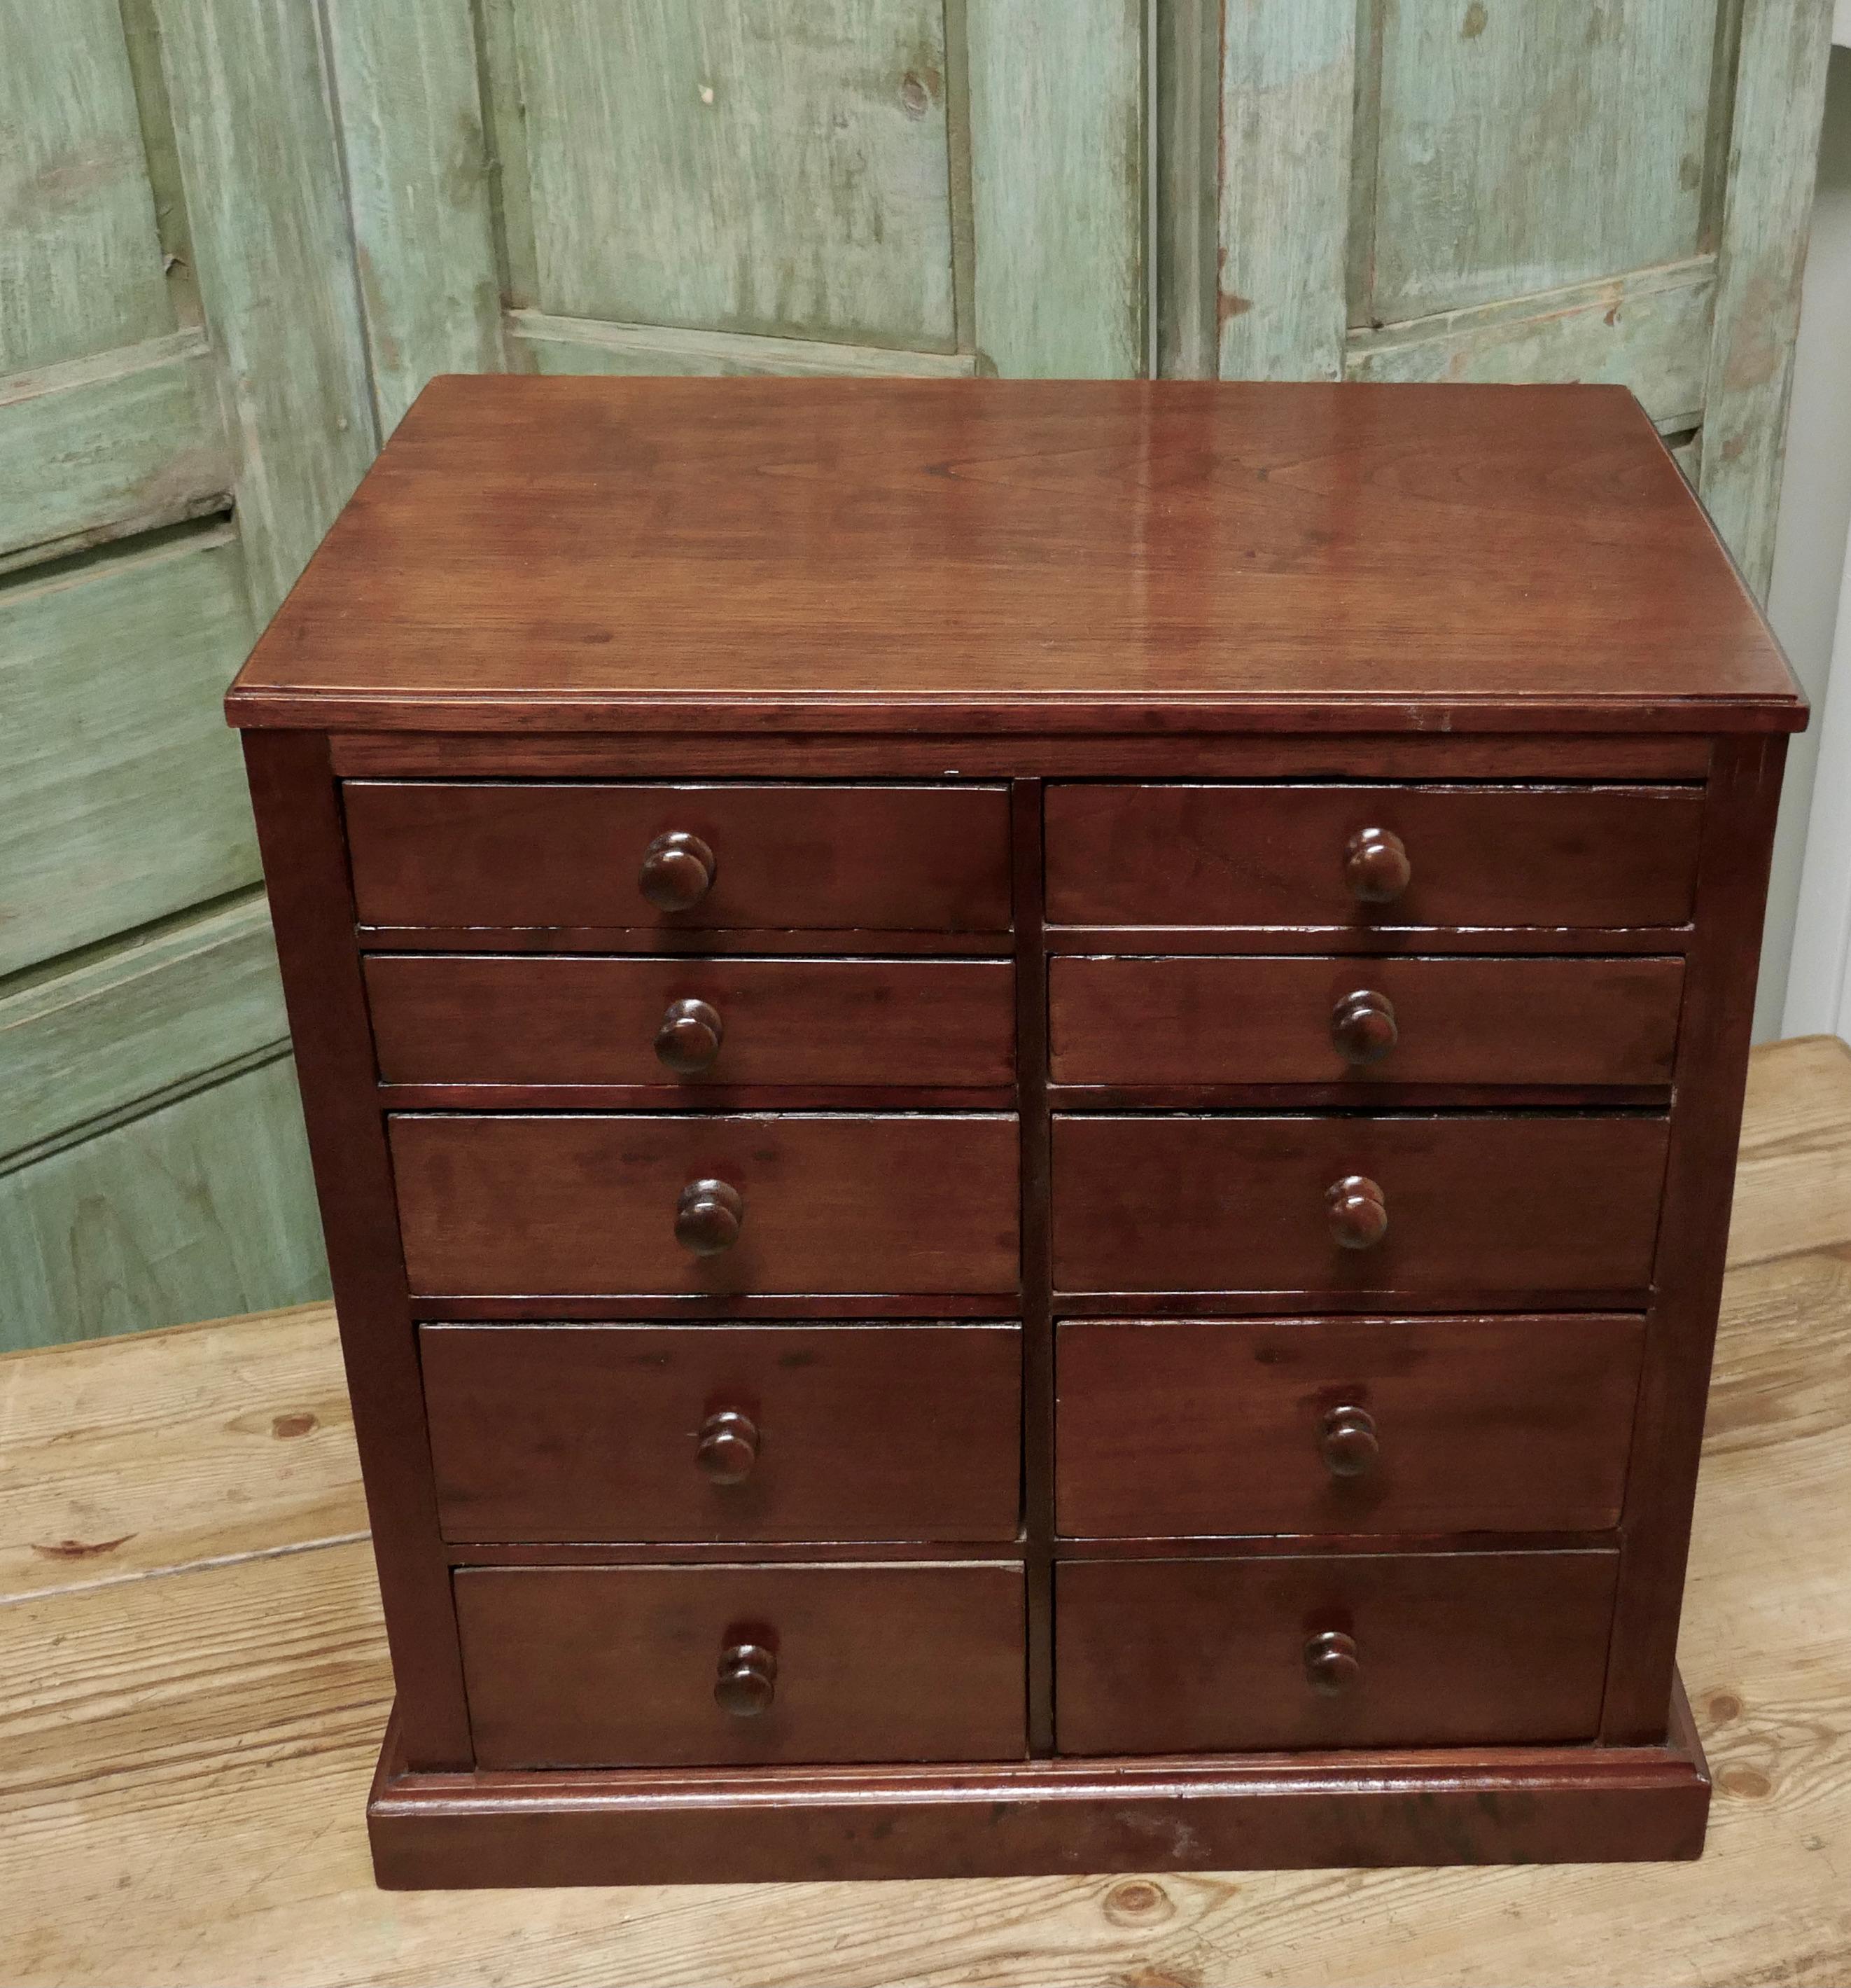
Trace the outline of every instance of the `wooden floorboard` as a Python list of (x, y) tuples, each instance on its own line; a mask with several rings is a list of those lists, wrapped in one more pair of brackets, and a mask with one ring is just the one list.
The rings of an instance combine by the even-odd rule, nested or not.
[(1514, 1983), (1836, 1988), (1851, 1978), (1851, 1054), (1816, 1039), (1756, 1053), (1680, 1656), (1718, 1784), (1709, 1851), (1697, 1865), (1250, 1874), (1134, 1878), (436, 1895), (382, 1894), (372, 1888), (361, 1811), (390, 1692), (330, 1316), (326, 1307), (0, 1360), (0, 1982), (8, 1983), (583, 1983), (850, 1988), (850, 1984), (1106, 1984), (1508, 1988)]

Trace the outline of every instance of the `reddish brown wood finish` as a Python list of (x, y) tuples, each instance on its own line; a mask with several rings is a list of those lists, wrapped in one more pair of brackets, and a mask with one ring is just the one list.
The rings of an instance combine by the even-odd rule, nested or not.
[[(1591, 1739), (1598, 1725), (1618, 1555), (1610, 1550), (1346, 1555), (1060, 1563), (1056, 1570), (1056, 1734), (1062, 1753), (1107, 1755), (1309, 1747), (1540, 1744)], [(1356, 1652), (1354, 1684), (1332, 1692), (1307, 1675), (1308, 1646), (1330, 1634), (1349, 1638)]]
[(1050, 1073), (1056, 1083), (1112, 1086), (1316, 1084), (1373, 1089), (1392, 1085), (1663, 1087), (1670, 1084), (1684, 966), (1678, 959), (1392, 959), (1065, 958), (1052, 962), (1050, 986)]
[[(724, 786), (346, 782), (343, 791), (360, 921), (380, 927), (610, 927), (665, 930), (765, 928), (1001, 931), (1010, 924), (1006, 792), (1000, 788), (748, 785)], [(643, 857), (662, 836), (694, 836), (714, 857), (711, 887), (683, 901), (652, 899), (641, 887)]]
[(1667, 1170), (1657, 1277), (1660, 1293), (1650, 1318), (1626, 1510), (1623, 1574), (1601, 1737), (1612, 1744), (1660, 1736), (1656, 1683), (1673, 1668), (1710, 1370), (1725, 1259), (1762, 919), (1785, 741), (1719, 741), (1697, 881), (1700, 942), (1692, 958), (1676, 1076), (1678, 1104)]
[[(801, 1085), (1006, 1087), (1013, 1078), (1015, 1016), (1011, 968), (1004, 962), (459, 957), (373, 955), (365, 965), (380, 1077), (388, 1084), (674, 1087), (695, 1094), (711, 1087)], [(691, 999), (708, 1005), (721, 1024), (717, 1050), (704, 1064), (684, 1069), (667, 1064), (655, 1046), (670, 1009)]]
[(446, 1538), (452, 1541), (1005, 1540), (1016, 1537), (1020, 1503), (1020, 1330), (1013, 1326), (426, 1326), (421, 1341), (438, 1503)]
[[(1694, 787), (1471, 788), (1461, 786), (1058, 786), (1048, 794), (1046, 918), (1056, 925), (1242, 926), (1309, 924), (1349, 927), (1659, 927), (1682, 924), (1690, 915), (1702, 796)], [(1393, 834), (1407, 860), (1408, 883), (1365, 898), (1355, 882), (1358, 839)]]
[(245, 738), (245, 753), (291, 1028), (364, 1480), (388, 1641), (398, 1689), (403, 1756), (416, 1770), (468, 1767), (472, 1758), (452, 1604), (431, 1479), (414, 1328), (408, 1313), (394, 1206), (392, 1173), (380, 1117), (373, 1104), (371, 1058), (338, 803), (323, 737), (282, 732)]
[[(1022, 1574), (1015, 1567), (968, 1562), (957, 1564), (459, 1569), (454, 1578), (477, 1762), (482, 1767), (1008, 1760), (1024, 1753)], [(762, 1712), (741, 1717), (715, 1702), (722, 1656), (743, 1644), (770, 1650), (775, 1659), (775, 1687)]]
[(1674, 732), (1795, 726), (1802, 708), (1766, 627), (1639, 404), (1623, 389), (1147, 382), (558, 379), (437, 380), (394, 435), (239, 678), (230, 706), (238, 723), (437, 732), (1086, 732), (1214, 729), (1241, 732)]
[[(1054, 778), (1096, 773), (1110, 776), (1421, 779), (1703, 779), (1710, 767), (1711, 742), (1703, 737), (1565, 735), (1555, 737), (1411, 735), (1248, 737), (1218, 730), (1165, 737), (1106, 733), (1093, 736), (937, 735), (914, 730), (881, 738), (785, 734), (777, 743), (779, 771), (789, 777)], [(763, 735), (718, 732), (454, 735), (363, 732), (338, 734), (330, 741), (335, 772), (344, 777), (512, 777), (689, 778), (762, 774), (766, 762)]]
[[(396, 1114), (388, 1121), (408, 1274), (414, 1293), (544, 1297), (553, 1293), (997, 1293), (1017, 1288), (1016, 1121), (1008, 1116), (541, 1116), (495, 1117)], [(711, 1177), (733, 1188), (744, 1203), (737, 1244), (708, 1257), (677, 1242), (677, 1212), (688, 1188)]]
[[(389, 1883), (643, 1881), (1694, 1854), (1708, 1790), (1686, 1718), (1667, 1705), (1781, 742), (1805, 712), (1761, 620), (1643, 414), (1612, 390), (1397, 389), (1154, 383), (442, 381), (404, 421), (231, 695), (250, 757), (372, 1508), (401, 1709), (372, 1810), (380, 1875)], [(424, 1319), (444, 1483), (537, 1539), (443, 1540), (417, 1361)], [(1067, 1341), (1061, 1493), (1113, 1536), (1055, 1539), (1054, 1320)], [(1327, 1750), (1051, 1761), (1057, 1699), (1062, 1745)], [(854, 1383), (846, 1347), (931, 1341), (946, 1355)], [(855, 1537), (927, 1505), (988, 1540)], [(587, 1540), (613, 1504), (654, 1501), (661, 1538)], [(758, 1499), (760, 1530), (692, 1538), (684, 1513)], [(733, 1760), (748, 1767), (498, 1768), (535, 1760)], [(589, 1421), (630, 1432), (624, 1492)], [(360, 957), (371, 962), (386, 1077), (373, 1068)], [(1537, 1743), (1447, 1748), (1464, 1731)]]
[(1013, 834), (1017, 925), (1018, 1060), (1022, 1147), (1020, 1199), (1022, 1276), (1024, 1518), (1029, 1744), (1032, 1755), (1052, 1753), (1054, 1663), (1052, 1577), (1055, 1394), (1049, 1189), (1049, 1117), (1047, 1100), (1047, 962), (1041, 909), (1045, 787), (1038, 779), (1017, 783), (1014, 792)]
[[(1531, 1290), (1642, 1291), (1650, 1284), (1667, 1128), (1660, 1116), (1535, 1115), (1056, 1117), (1053, 1122), (1053, 1279), (1057, 1292), (1271, 1291), (1290, 1293), (1505, 1291), (1516, 1307)], [(1373, 1247), (1341, 1247), (1332, 1233), (1329, 1189), (1355, 1176), (1379, 1185), (1387, 1212), (1386, 1233)]]
[(687, 1882), (723, 1871), (731, 1882), (969, 1877), (1150, 1871), (1692, 1859), (1701, 1854), (1711, 1788), (1702, 1750), (1680, 1689), (1667, 1743), (1650, 1748), (1488, 1748), (1027, 1763), (989, 1767), (643, 1771), (618, 1773), (406, 1774), (390, 1729), (368, 1810), (377, 1871), (385, 1887)]
[[(1571, 928), (1518, 926), (1420, 927), (1373, 923), (1369, 926), (1309, 924), (1266, 926), (1079, 926), (1047, 928), (1044, 942), (1052, 955), (1352, 955), (1360, 958), (1400, 955), (1478, 957), (1490, 954), (1521, 956), (1670, 955), (1685, 952), (1692, 938), (1691, 926)], [(400, 944), (426, 943), (407, 935)], [(456, 949), (470, 949), (458, 934)]]
[(605, 926), (477, 927), (362, 926), (361, 944), (367, 952), (479, 954), (491, 943), (497, 954), (602, 954), (644, 956), (822, 956), (860, 954), (919, 957), (937, 955), (1005, 958), (1011, 950), (1008, 933), (806, 929), (731, 931), (671, 928), (665, 925), (630, 928)]
[(1613, 1526), (1619, 1518), (1643, 1335), (1640, 1317), (1591, 1314), (1455, 1319), (1066, 1322), (1059, 1328), (1056, 1497), (1063, 1534), (1122, 1536), (1593, 1530)]

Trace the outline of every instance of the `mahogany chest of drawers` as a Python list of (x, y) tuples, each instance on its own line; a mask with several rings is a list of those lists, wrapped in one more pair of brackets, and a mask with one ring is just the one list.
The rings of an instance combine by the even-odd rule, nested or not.
[(231, 692), (247, 752), (323, 1212), (399, 1696), (370, 1809), (377, 1872), (391, 1886), (1694, 1856), (1709, 1790), (1673, 1663), (1784, 737), (1805, 714), (1766, 627), (1648, 421), (1616, 389), (494, 378), (435, 382), (387, 447)]

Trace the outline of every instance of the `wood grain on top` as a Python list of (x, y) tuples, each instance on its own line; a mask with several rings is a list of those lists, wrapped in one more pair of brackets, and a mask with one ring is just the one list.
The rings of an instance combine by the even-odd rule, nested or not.
[(1768, 629), (1641, 409), (1617, 387), (481, 377), (435, 380), (397, 431), (242, 672), (228, 702), (235, 724), (370, 729), (909, 729), (929, 714), (933, 729), (1299, 730), (1796, 729), (1805, 709)]

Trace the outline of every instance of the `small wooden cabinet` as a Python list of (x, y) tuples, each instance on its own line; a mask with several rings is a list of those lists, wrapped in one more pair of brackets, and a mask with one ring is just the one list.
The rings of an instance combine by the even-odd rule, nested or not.
[(1696, 1855), (1709, 1792), (1673, 1661), (1784, 740), (1805, 715), (1775, 644), (1649, 421), (1620, 390), (506, 378), (434, 382), (397, 431), (235, 685), (299, 1057), (399, 1692), (370, 1811), (382, 1884), (506, 1885)]

